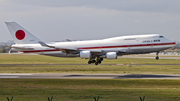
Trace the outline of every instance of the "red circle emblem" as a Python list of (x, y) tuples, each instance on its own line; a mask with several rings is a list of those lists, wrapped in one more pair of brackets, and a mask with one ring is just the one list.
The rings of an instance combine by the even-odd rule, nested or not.
[(24, 39), (25, 35), (25, 32), (22, 30), (18, 30), (15, 34), (15, 35), (18, 40), (20, 40)]

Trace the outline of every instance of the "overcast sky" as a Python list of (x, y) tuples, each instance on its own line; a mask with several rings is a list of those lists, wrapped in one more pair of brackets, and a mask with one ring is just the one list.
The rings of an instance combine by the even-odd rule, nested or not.
[(78, 40), (97, 39), (101, 39), (111, 37), (128, 35), (145, 34), (153, 34), (157, 33), (163, 35), (168, 38), (172, 40), (180, 41), (180, 0), (0, 0), (0, 42), (11, 40), (13, 40), (4, 22), (7, 21), (14, 21), (16, 22), (33, 34), (41, 40), (46, 42), (51, 41), (59, 41), (67, 39)]

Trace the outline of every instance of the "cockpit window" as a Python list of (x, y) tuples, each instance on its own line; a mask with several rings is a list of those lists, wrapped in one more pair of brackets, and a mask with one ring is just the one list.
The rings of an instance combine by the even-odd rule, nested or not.
[(164, 38), (164, 36), (159, 36), (159, 38)]

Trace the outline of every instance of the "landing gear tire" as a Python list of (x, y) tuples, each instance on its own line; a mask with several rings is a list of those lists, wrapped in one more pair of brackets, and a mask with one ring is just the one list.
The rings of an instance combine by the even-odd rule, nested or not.
[(96, 60), (98, 61), (96, 62), (101, 63), (101, 60), (99, 59)]
[(92, 62), (93, 61), (88, 61), (88, 64), (91, 64)]
[(96, 62), (95, 61), (95, 65), (98, 65), (100, 63)]
[(154, 59), (159, 60), (159, 57), (158, 56)]
[(100, 64), (101, 64), (101, 60), (99, 59), (96, 61)]
[(92, 59), (92, 63), (95, 63), (97, 61), (93, 60)]

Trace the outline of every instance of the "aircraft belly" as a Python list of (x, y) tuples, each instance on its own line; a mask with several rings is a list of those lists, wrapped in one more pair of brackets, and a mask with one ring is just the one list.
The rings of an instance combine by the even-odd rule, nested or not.
[(41, 54), (43, 55), (56, 57), (79, 57), (75, 55), (71, 55), (59, 54)]
[(65, 53), (61, 51), (56, 51), (52, 52), (42, 52), (44, 53), (40, 55), (44, 55), (57, 57), (78, 57), (78, 55), (68, 54)]
[(119, 55), (133, 54), (139, 54), (148, 53), (161, 51), (169, 48), (170, 47), (166, 47), (162, 46), (163, 47), (154, 46), (153, 48), (149, 47), (143, 47), (135, 48), (131, 48), (131, 51), (130, 51), (126, 53), (122, 53)]

